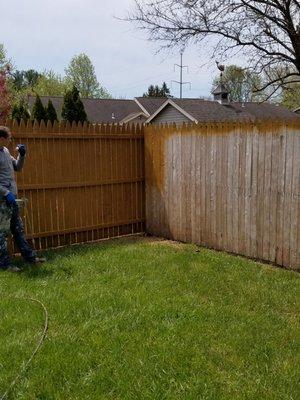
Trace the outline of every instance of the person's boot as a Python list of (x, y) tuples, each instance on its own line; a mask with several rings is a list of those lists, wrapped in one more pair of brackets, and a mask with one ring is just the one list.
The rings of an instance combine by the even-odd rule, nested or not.
[(37, 264), (46, 262), (46, 258), (44, 257), (36, 257), (35, 259), (30, 262), (33, 264)]
[(6, 269), (5, 267), (5, 271), (10, 272), (17, 273), (22, 272), (22, 269), (16, 266), (10, 265), (9, 266), (8, 265)]

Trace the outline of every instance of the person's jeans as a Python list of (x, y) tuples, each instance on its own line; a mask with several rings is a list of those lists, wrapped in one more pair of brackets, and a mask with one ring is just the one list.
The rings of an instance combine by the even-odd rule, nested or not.
[[(9, 229), (12, 233), (14, 241), (16, 245), (19, 249), (24, 260), (28, 262), (33, 262), (36, 257), (36, 253), (28, 243), (25, 237), (24, 228), (22, 220), (19, 214), (19, 209), (17, 204), (9, 206), (5, 203), (1, 203), (0, 208), (0, 268), (5, 269), (11, 262), (8, 252), (7, 243), (7, 237)], [(10, 220), (9, 228), (8, 230), (8, 224), (9, 220)]]

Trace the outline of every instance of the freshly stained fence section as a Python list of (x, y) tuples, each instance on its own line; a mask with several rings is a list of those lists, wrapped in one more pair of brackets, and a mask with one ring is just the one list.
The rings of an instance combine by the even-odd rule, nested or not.
[(238, 124), (218, 124), (163, 127), (151, 126), (147, 127), (145, 133), (146, 179), (146, 211), (147, 231), (152, 234), (188, 242), (198, 243), (206, 246), (276, 263), (280, 265), (300, 269), (300, 122), (284, 124), (281, 122), (254, 124), (248, 123)]
[(24, 197), (29, 200), (24, 213), (24, 218), (28, 237), (35, 240), (36, 249), (55, 247), (75, 243), (79, 243), (144, 231), (144, 191), (144, 138), (141, 126), (95, 125), (85, 124), (81, 125), (59, 124), (16, 124), (9, 122), (13, 135), (12, 153), (17, 143), (26, 143), (28, 153), (23, 171), (16, 174), (20, 198)]

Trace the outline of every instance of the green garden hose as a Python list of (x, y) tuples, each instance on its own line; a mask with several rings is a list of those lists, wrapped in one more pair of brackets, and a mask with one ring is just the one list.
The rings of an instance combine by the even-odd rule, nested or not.
[(28, 368), (28, 367), (37, 353), (41, 347), (45, 339), (48, 327), (48, 312), (46, 308), (43, 303), (39, 300), (32, 298), (24, 299), (16, 297), (19, 299), (25, 300), (29, 300), (38, 304), (43, 308), (44, 316), (44, 328), (41, 336), (33, 352), (28, 360), (22, 368), (18, 374), (11, 383), (6, 391), (0, 398), (0, 400), (5, 400), (20, 378)]

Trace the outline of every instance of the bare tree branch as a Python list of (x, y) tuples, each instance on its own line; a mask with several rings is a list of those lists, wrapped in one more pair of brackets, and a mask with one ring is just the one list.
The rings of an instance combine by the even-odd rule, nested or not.
[(234, 50), (240, 50), (248, 57), (249, 65), (256, 73), (262, 73), (268, 77), (267, 71), (271, 69), (281, 71), (276, 78), (270, 76), (261, 89), (277, 84), (278, 88), (288, 82), (291, 76), (300, 76), (300, 5), (298, 0), (178, 0), (134, 0), (135, 5), (132, 13), (125, 19), (136, 24), (138, 28), (147, 31), (149, 40), (159, 42), (161, 48), (166, 48), (188, 46), (191, 42), (198, 45), (211, 37), (216, 37), (220, 39), (207, 50), (211, 57), (222, 56), (230, 56)]

